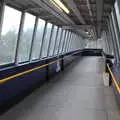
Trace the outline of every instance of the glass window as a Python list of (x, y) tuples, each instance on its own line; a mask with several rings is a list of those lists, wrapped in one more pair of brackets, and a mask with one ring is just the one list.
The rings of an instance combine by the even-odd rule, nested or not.
[(14, 63), (15, 57), (16, 48), (17, 42), (17, 38), (19, 29), (21, 16), (21, 12), (7, 6), (5, 6), (5, 8), (3, 22), (1, 35), (0, 44), (0, 65), (8, 64), (10, 63)]
[(67, 41), (69, 32), (67, 30), (66, 32), (63, 45), (62, 52), (63, 54), (65, 51), (66, 43)]
[(73, 34), (73, 39), (71, 43), (71, 51), (74, 51), (75, 43), (74, 45), (75, 39), (75, 34)]
[(41, 45), (43, 37), (44, 30), (45, 26), (45, 21), (41, 19), (40, 20), (39, 18), (36, 32), (35, 39), (33, 45), (32, 56), (32, 60), (39, 59), (40, 55)]
[(52, 24), (51, 23), (47, 23), (46, 30), (43, 42), (42, 51), (42, 55), (41, 56), (42, 58), (47, 57), (48, 48), (49, 44), (50, 36), (51, 36)]
[(65, 37), (65, 39), (63, 48), (62, 52), (64, 53), (65, 51), (68, 38), (69, 34), (69, 31), (67, 31)]
[(75, 35), (74, 46), (75, 51), (77, 48), (77, 35)]
[(118, 22), (119, 28), (120, 30), (120, 15), (118, 2), (120, 1), (116, 0), (115, 4), (114, 7), (115, 5), (115, 10)]
[(72, 32), (71, 35), (68, 47), (68, 53), (71, 49), (71, 45), (73, 34)]
[(20, 41), (18, 55), (18, 61), (19, 63), (22, 62), (28, 61), (29, 59), (30, 52), (31, 44), (33, 33), (35, 22), (35, 16), (32, 15), (28, 13), (25, 13), (25, 18), (24, 22), (22, 35)]
[(56, 55), (58, 52), (59, 45), (61, 37), (62, 31), (62, 30), (63, 29), (59, 28), (58, 34), (55, 47), (54, 55)]
[(61, 41), (59, 51), (60, 54), (62, 51), (64, 41), (66, 32), (67, 31), (63, 30)]
[(67, 44), (66, 48), (66, 52), (68, 52), (68, 48), (70, 43), (71, 33), (70, 31)]
[(54, 48), (56, 40), (57, 31), (58, 27), (56, 26), (54, 26), (51, 40), (50, 45), (49, 52), (49, 56), (52, 56), (54, 51)]
[(66, 47), (66, 52), (68, 52), (68, 47), (70, 43), (71, 33), (70, 31), (69, 34), (68, 39)]

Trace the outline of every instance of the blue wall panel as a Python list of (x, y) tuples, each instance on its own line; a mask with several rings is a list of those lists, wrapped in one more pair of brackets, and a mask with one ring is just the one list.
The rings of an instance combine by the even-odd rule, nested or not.
[[(13, 75), (29, 70), (33, 68), (39, 67), (40, 66), (46, 64), (48, 64), (50, 65), (47, 67), (45, 67), (41, 69), (36, 70), (21, 76), (15, 78), (6, 82), (7, 83), (1, 84), (0, 85), (0, 105), (2, 105), (5, 101), (9, 101), (9, 99), (11, 99), (16, 96), (22, 93), (26, 90), (32, 88), (33, 86), (34, 85), (41, 82), (41, 83), (47, 79), (47, 74), (49, 79), (50, 78), (57, 74), (59, 69), (58, 68), (62, 69), (61, 68), (62, 66), (61, 61), (50, 64), (49, 63), (57, 60), (66, 56), (71, 55), (76, 51), (68, 53), (67, 54), (61, 55), (58, 57), (51, 58), (38, 61), (30, 63), (23, 64), (18, 66), (14, 66), (8, 67), (4, 69), (0, 69), (0, 75), (1, 81), (4, 78), (6, 78)], [(70, 56), (64, 59), (64, 66), (65, 66), (77, 58), (81, 56), (79, 55), (72, 55), (74, 56)]]

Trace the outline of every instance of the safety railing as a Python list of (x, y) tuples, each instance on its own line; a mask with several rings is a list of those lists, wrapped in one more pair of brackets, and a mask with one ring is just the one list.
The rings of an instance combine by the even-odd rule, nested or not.
[(107, 66), (107, 67), (112, 78), (113, 83), (114, 83), (119, 94), (120, 94), (120, 82), (119, 84), (117, 80), (116, 79), (116, 78), (113, 73), (108, 63)]
[(6, 78), (4, 78), (0, 80), (0, 84), (6, 83), (6, 82), (18, 77), (25, 75), (32, 72), (46, 67), (53, 64), (58, 62), (69, 57), (74, 55), (80, 52), (78, 52), (78, 51), (74, 53), (73, 53), (70, 55), (66, 56), (62, 58), (60, 58), (56, 60), (43, 65), (33, 68), (23, 72), (15, 74), (15, 75), (10, 76)]
[[(116, 88), (118, 93), (120, 94), (120, 84), (116, 79), (115, 75), (113, 74), (112, 70), (109, 65), (110, 64), (105, 63), (105, 66), (106, 66), (107, 66), (108, 70), (114, 84)], [(106, 58), (105, 53), (102, 52), (102, 55), (106, 62), (106, 60), (112, 60), (110, 58)], [(106, 71), (106, 67), (105, 68), (105, 72)]]

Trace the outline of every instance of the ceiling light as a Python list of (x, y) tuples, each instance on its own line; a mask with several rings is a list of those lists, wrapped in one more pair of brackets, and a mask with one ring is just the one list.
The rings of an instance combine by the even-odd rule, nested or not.
[(61, 11), (64, 11), (54, 2), (52, 1), (54, 0), (49, 0), (53, 3), (51, 4), (55, 4), (53, 5)]
[(66, 6), (60, 1), (62, 0), (50, 0), (55, 3), (54, 6), (56, 4), (58, 7), (62, 9), (65, 13), (69, 14), (70, 12)]

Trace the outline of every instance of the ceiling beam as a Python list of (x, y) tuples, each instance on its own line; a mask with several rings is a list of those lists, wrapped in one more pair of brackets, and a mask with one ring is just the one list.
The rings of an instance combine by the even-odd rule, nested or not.
[(47, 11), (57, 18), (61, 20), (63, 23), (64, 24), (68, 25), (70, 23), (58, 13), (55, 11), (53, 11), (55, 10), (51, 8), (46, 4), (40, 0), (32, 0), (33, 2), (39, 5), (39, 6)]
[(77, 18), (79, 19), (82, 24), (85, 24), (85, 21), (78, 9), (74, 1), (72, 0), (66, 0), (66, 2), (69, 8), (72, 9), (72, 10)]
[(69, 26), (62, 26), (63, 29), (89, 29), (93, 27), (92, 25), (73, 25)]
[(42, 0), (43, 2), (56, 12), (62, 17), (69, 23), (71, 24), (75, 24), (70, 18), (67, 14), (66, 16), (66, 13), (59, 9), (58, 10), (58, 6), (57, 8), (50, 0)]
[(92, 16), (93, 16), (90, 3), (89, 0), (86, 0), (88, 9), (89, 10), (89, 14), (91, 18), (91, 22), (93, 22), (93, 20)]
[(97, 37), (100, 37), (101, 33), (101, 24), (103, 12), (103, 7), (104, 1), (102, 0), (96, 0), (96, 7), (97, 11), (96, 9), (97, 19), (97, 28), (96, 29), (97, 33)]

